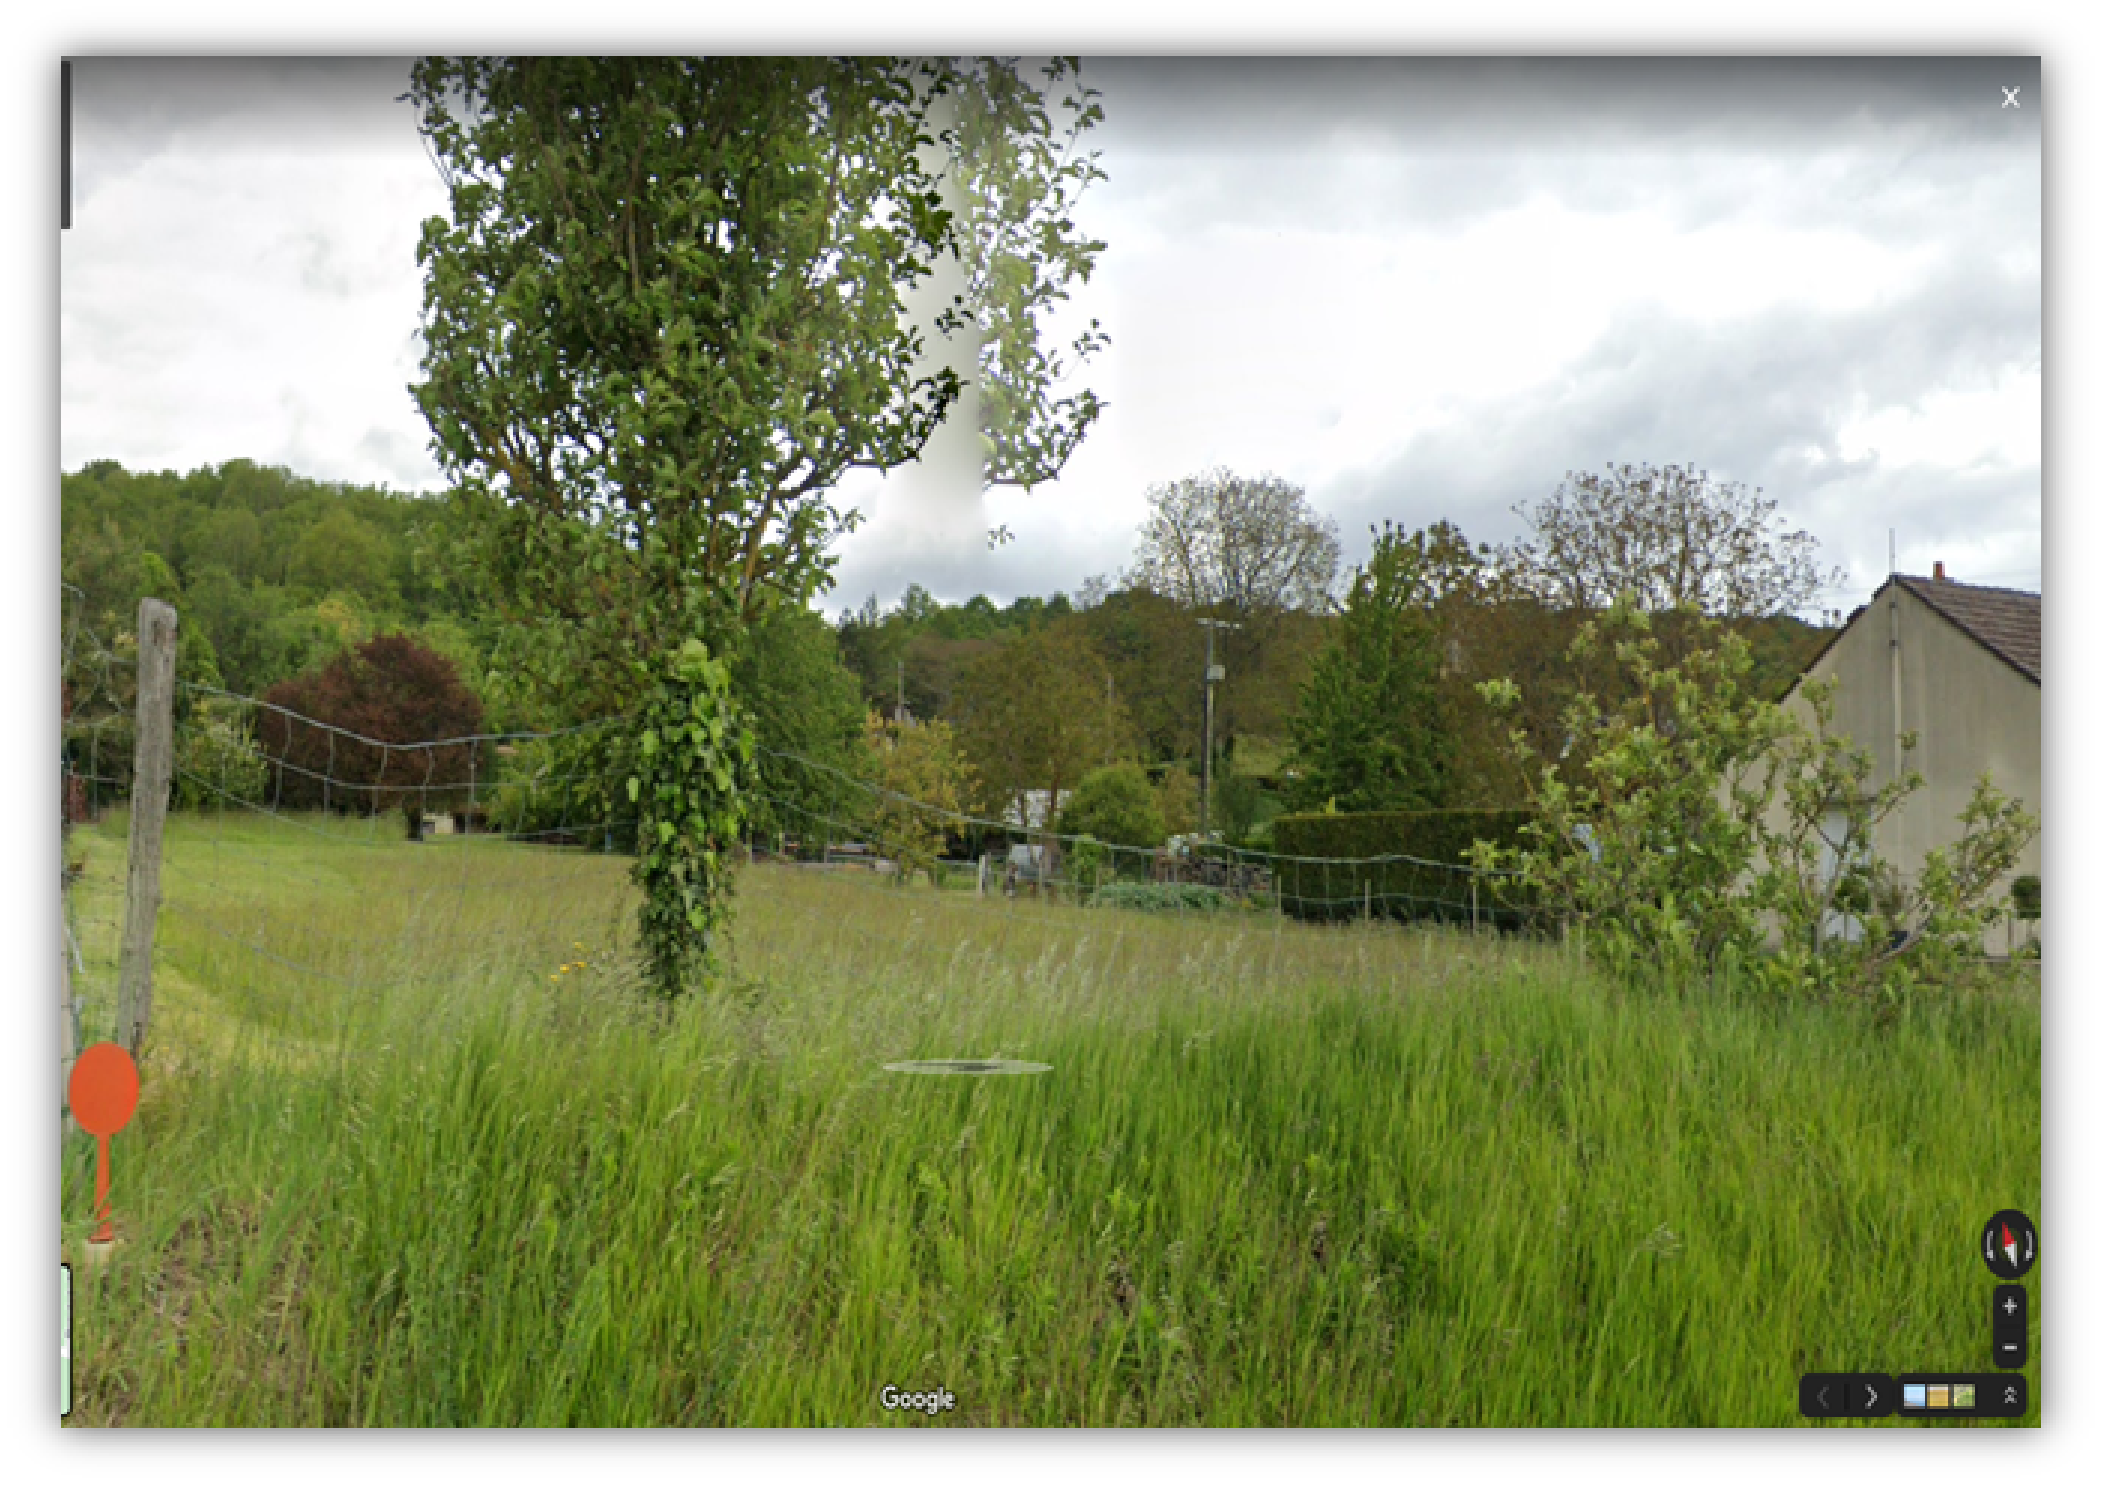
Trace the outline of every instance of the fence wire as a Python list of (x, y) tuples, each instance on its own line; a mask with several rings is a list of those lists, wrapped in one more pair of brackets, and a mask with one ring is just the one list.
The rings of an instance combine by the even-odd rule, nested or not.
[[(388, 741), (218, 687), (179, 680), (180, 725), (164, 863), (156, 1026), (184, 1025), (186, 1040), (312, 1055), (362, 1029), (362, 1013), (389, 996), (432, 997), (465, 976), (566, 978), (589, 968), (631, 970), (633, 817), (611, 809), (599, 738), (613, 720), (548, 731), (491, 732), (411, 742)], [(745, 859), (858, 878), (881, 895), (976, 894), (1000, 926), (1081, 936), (1081, 908), (1152, 912), (1209, 926), (1247, 919), (1477, 923), (1495, 873), (1397, 854), (1358, 859), (1283, 855), (1210, 841), (1151, 849), (1022, 825), (922, 802), (802, 753), (766, 748), (764, 753), (835, 787), (808, 798), (755, 789), (779, 837), (743, 846)], [(116, 975), (124, 915), (127, 797), (133, 728), (129, 684), (136, 663), (82, 626), (75, 591), (65, 636), (62, 777), (64, 937), (82, 1043), (102, 1038), (115, 1013)], [(972, 848), (973, 859), (936, 856), (934, 830)], [(884, 949), (903, 942), (852, 927)], [(1429, 879), (1421, 890), (1400, 883), (1409, 871)], [(925, 826), (909, 840), (892, 820)], [(1102, 925), (1123, 936), (1125, 918)]]

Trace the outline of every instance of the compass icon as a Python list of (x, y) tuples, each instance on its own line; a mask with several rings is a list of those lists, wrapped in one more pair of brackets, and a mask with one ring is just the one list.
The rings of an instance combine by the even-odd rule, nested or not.
[(2027, 1274), (2037, 1259), (2038, 1245), (2036, 1232), (2030, 1219), (2022, 1212), (2006, 1209), (1993, 1214), (1983, 1229), (1981, 1249), (1984, 1262), (1992, 1273), (2003, 1280), (2016, 1280)]

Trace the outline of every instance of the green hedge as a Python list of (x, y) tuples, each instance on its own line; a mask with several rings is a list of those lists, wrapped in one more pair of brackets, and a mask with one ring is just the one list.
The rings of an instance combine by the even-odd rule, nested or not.
[(1231, 900), (1221, 891), (1211, 886), (1183, 883), (1151, 883), (1117, 882), (1100, 887), (1087, 900), (1088, 906), (1150, 911), (1221, 910), (1231, 906)]
[[(1469, 874), (1472, 845), (1484, 839), (1506, 849), (1519, 845), (1518, 831), (1531, 820), (1528, 812), (1513, 810), (1444, 810), (1440, 811), (1284, 815), (1273, 821), (1273, 851), (1277, 856), (1304, 857), (1275, 863), (1282, 909), (1286, 914), (1312, 920), (1337, 920), (1370, 916), (1469, 922), (1475, 909), (1474, 880), (1478, 880), (1477, 907), (1480, 924), (1511, 930), (1522, 927), (1531, 910), (1521, 886), (1498, 877)], [(1378, 863), (1305, 863), (1318, 861), (1375, 862), (1385, 855), (1406, 858)]]

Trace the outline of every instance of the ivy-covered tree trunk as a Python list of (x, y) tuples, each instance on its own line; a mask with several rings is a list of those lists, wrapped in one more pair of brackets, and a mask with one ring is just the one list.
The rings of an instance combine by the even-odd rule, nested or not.
[(696, 639), (687, 639), (657, 671), (640, 712), (637, 767), (627, 784), (628, 797), (638, 808), (636, 878), (644, 895), (638, 917), (641, 945), (652, 984), (668, 1000), (687, 992), (714, 969), (713, 938), (726, 918), (733, 881), (733, 854), (743, 831), (745, 794), (752, 770), (753, 744), (750, 730), (733, 696), (728, 666)]

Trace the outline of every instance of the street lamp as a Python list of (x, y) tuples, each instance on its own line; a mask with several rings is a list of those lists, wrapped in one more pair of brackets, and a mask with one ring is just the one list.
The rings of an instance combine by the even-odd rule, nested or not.
[(1197, 623), (1206, 629), (1206, 665), (1203, 678), (1203, 718), (1200, 786), (1199, 832), (1203, 839), (1209, 831), (1209, 788), (1212, 770), (1211, 759), (1215, 684), (1225, 677), (1226, 670), (1213, 659), (1216, 632), (1241, 630), (1239, 624), (1210, 618), (1200, 618)]

